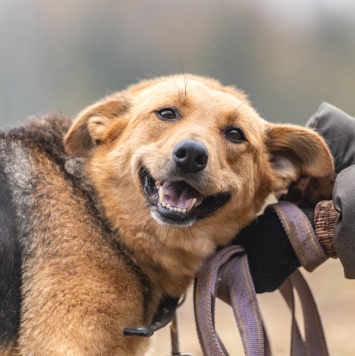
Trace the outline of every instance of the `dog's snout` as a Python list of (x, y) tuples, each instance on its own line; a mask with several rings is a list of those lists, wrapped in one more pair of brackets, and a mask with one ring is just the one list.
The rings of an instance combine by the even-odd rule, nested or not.
[(175, 147), (173, 151), (173, 158), (177, 167), (181, 169), (185, 173), (196, 173), (202, 170), (206, 167), (208, 160), (208, 152), (206, 146), (202, 142), (190, 139), (186, 139), (179, 142)]

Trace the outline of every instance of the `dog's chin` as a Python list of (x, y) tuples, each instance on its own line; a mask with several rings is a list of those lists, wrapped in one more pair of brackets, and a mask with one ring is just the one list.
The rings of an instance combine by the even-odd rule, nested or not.
[(181, 227), (192, 227), (198, 220), (206, 218), (215, 213), (226, 204), (230, 197), (230, 193), (222, 192), (217, 194), (205, 196), (203, 194), (183, 180), (176, 181), (172, 180), (161, 182), (154, 179), (146, 168), (140, 168), (139, 175), (145, 197), (151, 211), (151, 215), (153, 219), (162, 225)]

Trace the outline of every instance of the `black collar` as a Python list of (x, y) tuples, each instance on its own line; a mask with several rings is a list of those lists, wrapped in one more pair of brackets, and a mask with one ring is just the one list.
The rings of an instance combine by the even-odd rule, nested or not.
[(177, 309), (180, 298), (174, 298), (167, 296), (162, 298), (160, 302), (151, 324), (149, 326), (136, 328), (125, 328), (123, 332), (124, 335), (133, 336), (131, 335), (138, 336), (149, 337), (153, 335), (155, 331), (159, 330), (168, 324), (172, 319), (176, 309)]

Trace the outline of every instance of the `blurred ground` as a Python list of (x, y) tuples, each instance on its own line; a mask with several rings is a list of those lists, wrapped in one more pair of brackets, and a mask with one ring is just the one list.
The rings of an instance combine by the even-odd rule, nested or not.
[[(325, 329), (330, 355), (349, 356), (355, 356), (355, 281), (346, 280), (343, 276), (343, 271), (339, 260), (329, 260), (312, 273), (302, 272), (309, 283), (321, 314), (323, 325)], [(289, 355), (290, 333), (290, 316), (286, 305), (278, 292), (259, 295), (260, 306), (264, 319), (274, 355)], [(190, 289), (188, 298), (178, 313), (181, 351), (192, 353), (195, 356), (202, 356), (198, 341), (194, 322), (192, 302), (192, 292)], [(217, 329), (231, 356), (236, 355), (243, 355), (243, 350), (238, 331), (233, 318), (232, 310), (221, 301), (217, 306), (216, 319)], [(168, 326), (165, 329), (156, 334), (153, 341), (154, 349), (153, 355), (168, 355), (170, 351), (170, 338)], [(299, 323), (302, 329), (302, 319)]]

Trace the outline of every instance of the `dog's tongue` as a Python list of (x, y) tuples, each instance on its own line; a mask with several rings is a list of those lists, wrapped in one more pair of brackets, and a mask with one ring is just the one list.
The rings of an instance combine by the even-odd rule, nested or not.
[[(173, 207), (177, 208), (190, 210), (192, 207), (200, 205), (204, 197), (195, 189), (184, 182), (180, 181), (181, 182), (164, 182), (162, 186), (163, 190), (163, 198), (166, 203)], [(194, 203), (194, 198), (196, 200)]]

